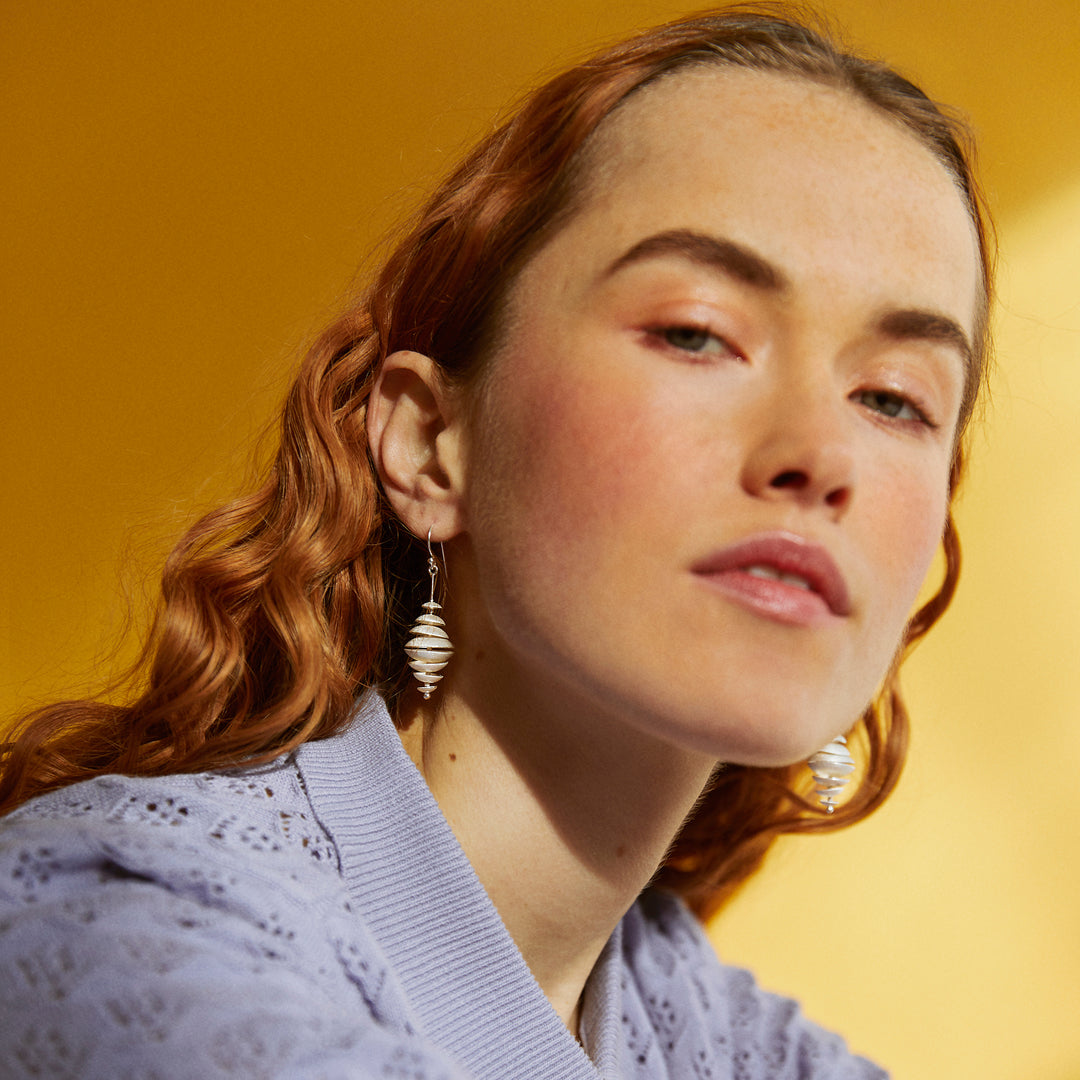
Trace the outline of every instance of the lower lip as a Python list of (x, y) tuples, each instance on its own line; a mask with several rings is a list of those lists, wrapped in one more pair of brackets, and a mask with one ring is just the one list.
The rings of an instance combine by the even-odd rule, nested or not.
[(743, 570), (727, 570), (699, 575), (702, 580), (754, 614), (787, 625), (799, 627), (815, 627), (837, 619), (820, 594), (776, 579), (758, 577)]

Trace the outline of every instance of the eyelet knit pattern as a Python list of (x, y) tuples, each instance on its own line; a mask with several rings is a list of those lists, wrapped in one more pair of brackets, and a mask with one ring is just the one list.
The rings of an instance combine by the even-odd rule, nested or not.
[(588, 982), (582, 1020), (584, 1052), (548, 1005), (392, 728), (382, 702), (371, 696), (346, 732), (260, 769), (158, 778), (101, 777), (35, 799), (0, 821), (0, 1076), (8, 1080), (216, 1080), (224, 1077), (275, 1080), (758, 1080), (880, 1080), (885, 1074), (805, 1019), (793, 1003), (760, 991), (747, 973), (720, 965), (698, 925), (677, 899), (646, 892), (616, 930)]

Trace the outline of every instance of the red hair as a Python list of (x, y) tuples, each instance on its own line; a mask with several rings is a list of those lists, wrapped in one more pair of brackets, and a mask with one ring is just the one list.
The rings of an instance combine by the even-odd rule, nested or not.
[[(573, 212), (591, 137), (611, 113), (644, 86), (692, 66), (735, 65), (820, 81), (853, 94), (907, 128), (947, 169), (965, 200), (981, 244), (983, 299), (960, 428), (965, 426), (985, 374), (991, 275), (988, 222), (974, 179), (965, 129), (909, 82), (882, 64), (856, 58), (776, 5), (732, 8), (674, 22), (620, 43), (558, 76), (528, 96), (514, 115), (478, 145), (432, 196), (364, 296), (321, 335), (303, 361), (283, 410), (279, 450), (261, 488), (197, 521), (164, 566), (160, 605), (126, 705), (94, 700), (55, 703), (24, 718), (3, 748), (0, 812), (46, 790), (108, 772), (147, 775), (211, 769), (267, 760), (342, 729), (360, 692), (376, 687), (393, 702), (407, 674), (398, 647), (425, 576), (418, 546), (392, 518), (368, 456), (365, 426), (366, 401), (383, 357), (402, 348), (435, 358), (448, 379), (468, 380), (478, 369), (498, 327), (502, 301), (519, 268)], [(733, 766), (720, 772), (672, 847), (657, 882), (682, 894), (701, 914), (713, 909), (755, 870), (779, 833), (829, 830), (858, 820), (880, 804), (896, 784), (905, 754), (908, 726), (897, 683), (898, 658), (879, 698), (856, 724), (867, 762), (857, 792), (829, 818), (799, 794), (798, 767), (767, 769)], [(923, 636), (948, 605), (959, 574), (959, 546), (950, 520), (945, 536), (944, 584), (908, 626), (905, 649)], [(960, 476), (962, 456), (959, 439), (952, 482)]]

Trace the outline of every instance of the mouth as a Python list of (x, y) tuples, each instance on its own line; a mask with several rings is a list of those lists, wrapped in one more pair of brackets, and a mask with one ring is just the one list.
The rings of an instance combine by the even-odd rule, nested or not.
[(797, 574), (784, 572), (773, 566), (762, 564), (754, 564), (743, 568), (743, 571), (751, 576), (766, 580), (775, 580), (808, 591), (816, 591), (807, 578)]
[(851, 614), (850, 596), (842, 574), (831, 555), (822, 547), (794, 533), (774, 532), (754, 535), (710, 555), (691, 568), (695, 574), (758, 614), (792, 625), (814, 625), (831, 618), (844, 618)]

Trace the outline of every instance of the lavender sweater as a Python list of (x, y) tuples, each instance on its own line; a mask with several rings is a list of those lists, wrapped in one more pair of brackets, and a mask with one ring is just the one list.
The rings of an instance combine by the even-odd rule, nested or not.
[(101, 777), (38, 798), (0, 821), (0, 1075), (6, 1080), (211, 1080), (228, 1077), (292, 1080), (690, 1080), (868, 1080), (886, 1075), (801, 1016), (795, 1003), (761, 992), (747, 973), (720, 965), (696, 921), (676, 899), (653, 891), (643, 894), (614, 933), (586, 985), (580, 1046), (546, 1001), (397, 735), (381, 701), (370, 696), (347, 731), (261, 769), (159, 778)]

